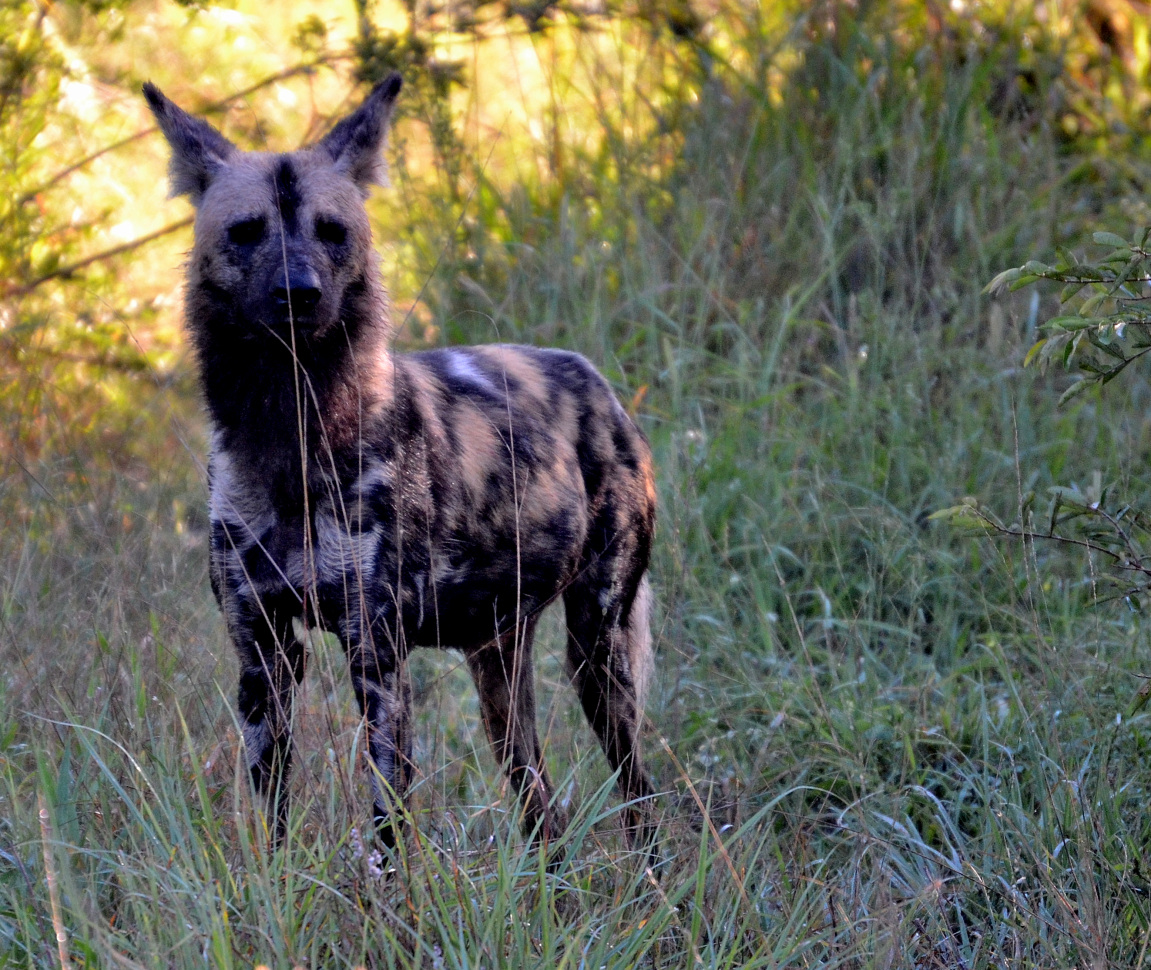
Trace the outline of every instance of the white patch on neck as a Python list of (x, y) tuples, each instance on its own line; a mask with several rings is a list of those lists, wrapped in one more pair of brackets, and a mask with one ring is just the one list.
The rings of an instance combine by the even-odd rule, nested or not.
[(228, 452), (217, 448), (215, 440), (209, 459), (210, 492), (209, 507), (210, 517), (213, 522), (225, 525), (232, 536), (232, 541), (239, 543), (240, 537), (245, 535), (253, 542), (275, 522), (275, 514), (267, 502), (266, 495), (263, 491), (244, 482), (238, 474), (234, 462)]

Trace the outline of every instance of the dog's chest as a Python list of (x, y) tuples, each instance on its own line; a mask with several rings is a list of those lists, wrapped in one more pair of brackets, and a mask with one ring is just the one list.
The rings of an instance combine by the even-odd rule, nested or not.
[(328, 586), (343, 586), (350, 575), (367, 578), (376, 572), (385, 526), (373, 509), (379, 507), (371, 499), (390, 484), (392, 475), (385, 463), (373, 463), (357, 476), (350, 487), (341, 488), (331, 483), (299, 491), (299, 500), (283, 502), (284, 489), (262, 480), (255, 470), (245, 469), (231, 454), (217, 450), (210, 457), (210, 515), (214, 537), (212, 553), (216, 569), (232, 589), (244, 595), (262, 595), (285, 586), (298, 590)]

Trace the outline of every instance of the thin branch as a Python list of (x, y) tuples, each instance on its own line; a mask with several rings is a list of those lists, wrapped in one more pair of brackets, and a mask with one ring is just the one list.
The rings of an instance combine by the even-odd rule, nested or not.
[(1145, 567), (1140, 564), (1138, 559), (1132, 559), (1105, 547), (1087, 540), (1076, 539), (1055, 533), (1040, 533), (1029, 530), (1011, 528), (1001, 525), (977, 508), (971, 508), (970, 512), (979, 517), (989, 530), (999, 535), (1026, 540), (1044, 539), (1064, 544), (1078, 546), (1092, 552), (1096, 552), (1111, 558), (1121, 569), (1129, 569), (1151, 575), (1151, 567)]
[(1145, 347), (1128, 357), (1124, 358), (1123, 365), (1125, 367), (1132, 362), (1147, 354), (1149, 352), (1151, 352), (1151, 347)]
[(66, 278), (94, 263), (102, 261), (133, 250), (164, 236), (168, 235), (192, 224), (194, 219), (191, 215), (143, 236), (84, 258), (51, 271), (21, 286), (10, 286), (0, 291), (0, 298), (20, 297), (26, 295), (34, 289), (46, 282), (56, 278)]
[[(1108, 556), (1122, 567), (1126, 566), (1123, 556), (1105, 547), (1089, 541), (1076, 539), (1054, 533), (1042, 533), (991, 525), (993, 530), (1004, 536), (1029, 540), (1043, 539), (1065, 544), (1079, 546), (1088, 550)], [(1151, 573), (1151, 570), (1147, 570), (1140, 567), (1142, 571)]]
[(1094, 511), (1107, 521), (1111, 527), (1120, 538), (1128, 552), (1129, 559), (1134, 562), (1141, 562), (1144, 557), (1136, 544), (1120, 524), (1118, 520), (1101, 507)]
[[(330, 55), (306, 64), (296, 65), (269, 76), (221, 100), (200, 109), (200, 113), (211, 114), (222, 111), (235, 101), (242, 99), (265, 87), (300, 74), (311, 74), (316, 67), (345, 59), (348, 55)], [(85, 167), (106, 154), (127, 146), (158, 131), (157, 126), (151, 126), (104, 147), (76, 161), (53, 175), (38, 187), (27, 191), (20, 196), (19, 204), (24, 204), (77, 171)]]
[[(95, 355), (88, 355), (55, 349), (50, 347), (21, 347), (22, 359), (26, 363), (30, 360), (46, 360), (84, 365), (124, 373), (135, 373), (148, 369), (149, 364), (142, 355), (128, 356), (121, 356), (111, 352)], [(0, 348), (14, 354), (17, 342), (0, 337)]]
[(75, 172), (83, 168), (104, 155), (117, 150), (145, 137), (159, 130), (156, 126), (151, 126), (104, 147), (73, 163), (56, 173), (38, 187), (28, 190), (19, 197), (18, 204), (22, 205), (32, 200), (38, 195), (46, 191)]

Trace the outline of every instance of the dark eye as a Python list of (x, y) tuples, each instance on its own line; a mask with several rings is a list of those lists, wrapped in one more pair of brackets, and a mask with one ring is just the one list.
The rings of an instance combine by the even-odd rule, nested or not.
[(331, 219), (321, 218), (316, 221), (315, 230), (316, 236), (320, 241), (336, 245), (342, 245), (346, 242), (347, 230), (343, 224)]
[(252, 246), (260, 242), (264, 237), (266, 225), (264, 217), (255, 217), (234, 224), (228, 228), (227, 232), (229, 240), (232, 244), (239, 246)]

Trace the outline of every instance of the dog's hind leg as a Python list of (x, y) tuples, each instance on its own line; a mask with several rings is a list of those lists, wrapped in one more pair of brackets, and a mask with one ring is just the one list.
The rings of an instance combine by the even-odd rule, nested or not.
[(469, 651), (466, 656), (469, 669), (478, 691), (483, 722), (497, 760), (504, 768), (523, 806), (525, 832), (547, 842), (554, 842), (567, 827), (564, 818), (554, 804), (553, 791), (544, 761), (537, 731), (532, 650), (536, 622), (533, 618), (521, 623), (518, 635), (510, 631), (487, 645)]
[(615, 584), (598, 581), (608, 572), (600, 560), (564, 593), (568, 632), (567, 649), (569, 672), (586, 716), (596, 734), (613, 770), (619, 771), (619, 785), (625, 799), (632, 803), (626, 811), (626, 831), (631, 844), (649, 845), (654, 835), (649, 798), (654, 794), (643, 767), (638, 738), (651, 659), (649, 616), (651, 596), (646, 576), (635, 582), (630, 591), (613, 592)]

